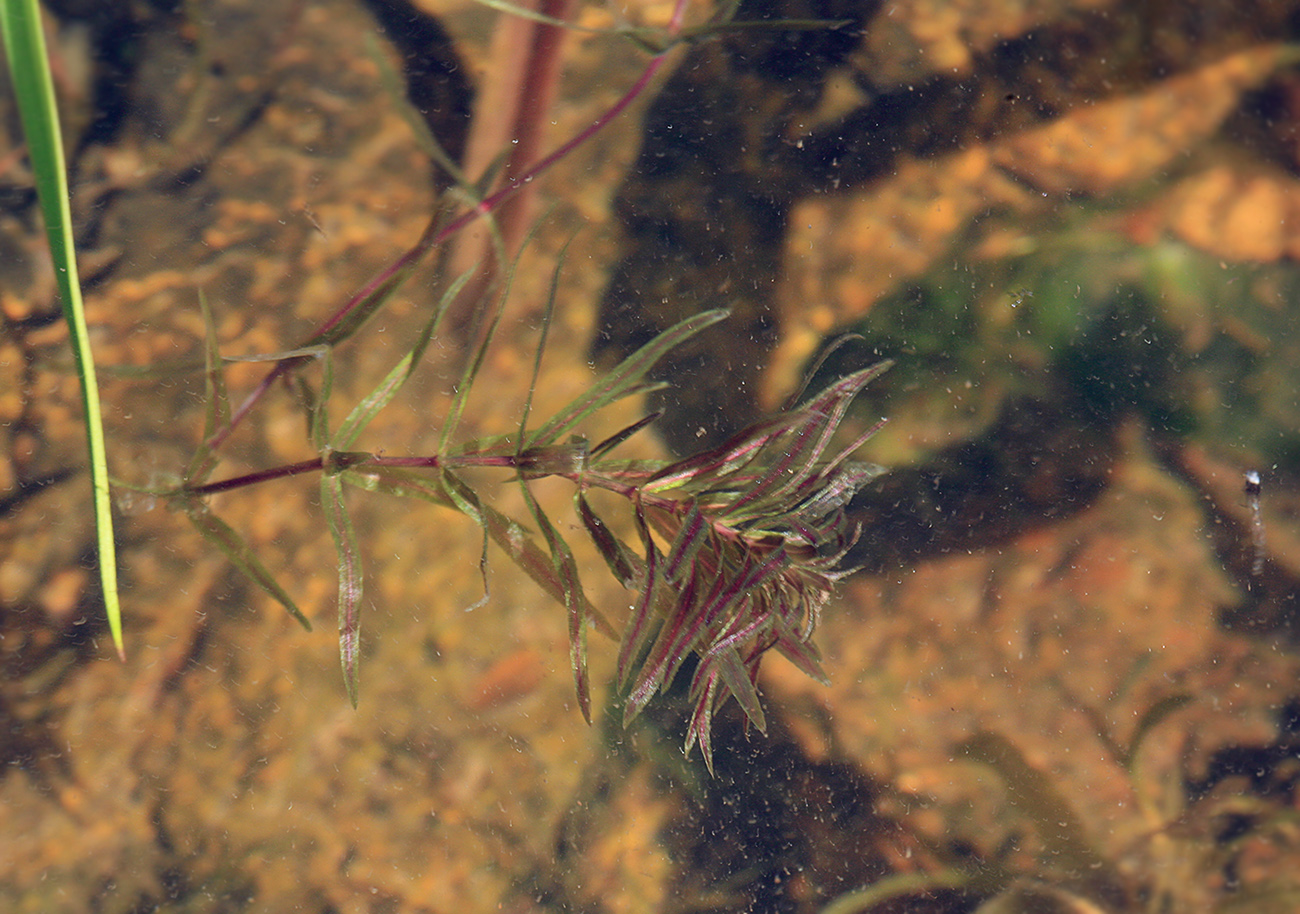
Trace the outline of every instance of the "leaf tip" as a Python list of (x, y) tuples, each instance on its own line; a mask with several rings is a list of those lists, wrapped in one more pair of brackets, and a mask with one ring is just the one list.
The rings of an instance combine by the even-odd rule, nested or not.
[(349, 701), (353, 710), (357, 710), (359, 703), (359, 689), (357, 673), (355, 664), (349, 665), (345, 663), (344, 671), (345, 687)]
[(115, 580), (105, 583), (106, 613), (110, 634), (118, 659), (122, 662), (126, 661), (120, 606), (117, 597)]

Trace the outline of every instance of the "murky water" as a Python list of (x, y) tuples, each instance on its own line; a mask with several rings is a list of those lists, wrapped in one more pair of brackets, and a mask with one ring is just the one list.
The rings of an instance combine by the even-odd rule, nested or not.
[[(308, 633), (159, 497), (122, 492), (120, 524), (128, 661), (112, 658), (94, 580), (76, 396), (13, 118), (0, 148), (0, 663), (1, 900), (10, 911), (786, 911), (1289, 910), (1295, 905), (1296, 595), (1299, 581), (1296, 340), (1300, 199), (1291, 3), (1047, 3), (915, 3), (741, 4), (739, 19), (831, 19), (839, 26), (734, 30), (682, 47), (622, 118), (558, 163), (504, 233), (537, 226), (455, 440), (514, 434), (528, 395), (538, 331), (564, 244), (553, 323), (531, 410), (534, 429), (616, 361), (682, 317), (722, 305), (734, 314), (663, 362), (659, 431), (679, 456), (705, 448), (776, 407), (811, 374), (810, 391), (886, 356), (896, 362), (845, 418), (844, 440), (889, 417), (859, 456), (891, 468), (848, 506), (863, 532), (845, 561), (863, 569), (843, 582), (815, 634), (829, 686), (771, 653), (758, 684), (768, 732), (748, 728), (733, 702), (713, 722), (714, 775), (681, 750), (691, 706), (684, 682), (624, 730), (614, 642), (595, 630), (590, 641), (593, 725), (577, 707), (565, 608), (493, 546), (484, 600), (480, 528), (448, 507), (348, 490), (365, 570), (358, 709), (349, 705), (337, 654), (337, 558), (314, 473), (266, 482), (207, 498), (314, 623)], [(180, 477), (204, 432), (202, 292), (226, 357), (287, 351), (418, 239), (439, 195), (463, 206), (404, 102), (406, 79), (444, 149), (474, 148), (468, 86), (493, 99), (508, 55), (491, 11), (466, 3), (302, 4), (272, 0), (52, 16), (53, 58), (74, 155), (73, 192), (115, 476), (151, 488)], [(331, 355), (333, 428), (407, 351), (446, 284), (431, 257), (366, 329)], [(539, 151), (577, 135), (632, 86), (652, 58), (618, 37), (570, 33)], [(454, 329), (433, 340), (424, 367), (355, 445), (390, 458), (437, 452), (464, 358)], [(326, 366), (314, 358), (298, 387), (276, 385), (222, 449), (214, 480), (315, 458), (303, 401), (323, 388)], [(586, 537), (563, 479), (531, 486), (574, 553), (587, 597), (617, 627), (635, 604)], [(667, 26), (670, 5), (570, 9), (585, 27)], [(538, 527), (508, 472), (466, 476), (493, 506)], [(628, 400), (581, 429), (594, 442), (639, 419), (647, 407)], [(224, 372), (234, 404), (257, 385), (269, 363), (241, 360)], [(638, 541), (632, 512), (616, 500), (596, 504), (619, 538)], [(620, 452), (645, 460), (668, 452), (643, 432)]]

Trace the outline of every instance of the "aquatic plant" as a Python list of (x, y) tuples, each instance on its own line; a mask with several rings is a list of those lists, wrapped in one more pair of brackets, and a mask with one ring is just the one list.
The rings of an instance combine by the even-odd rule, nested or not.
[[(362, 550), (344, 498), (347, 487), (433, 502), (474, 519), (484, 530), (479, 562), (487, 595), (487, 542), (494, 541), (567, 610), (571, 664), (584, 717), (591, 720), (586, 634), (592, 626), (613, 637), (617, 630), (584, 594), (574, 553), (529, 489), (534, 480), (556, 476), (574, 483), (580, 521), (620, 582), (640, 593), (619, 650), (619, 677), (629, 689), (624, 716), (629, 722), (695, 656), (687, 750), (697, 743), (711, 766), (710, 723), (717, 708), (733, 696), (756, 727), (765, 725), (755, 685), (761, 656), (774, 647), (814, 677), (823, 676), (811, 638), (821, 609), (844, 571), (837, 567), (856, 535), (844, 518), (844, 505), (874, 470), (849, 458), (870, 431), (828, 460), (826, 453), (851, 401), (885, 365), (850, 373), (808, 400), (746, 430), (721, 447), (675, 462), (626, 462), (609, 458), (615, 447), (654, 420), (651, 415), (596, 445), (573, 435), (588, 417), (617, 400), (651, 389), (645, 375), (664, 354), (726, 316), (720, 309), (690, 317), (648, 342), (539, 428), (529, 428), (531, 405), (555, 300), (554, 280), (518, 435), (458, 442), (456, 432), (503, 311), (514, 266), (502, 263), (503, 289), (476, 288), (477, 262), (450, 283), (411, 347), (373, 391), (354, 405), (337, 429), (329, 424), (337, 346), (355, 339), (423, 259), (477, 219), (492, 220), (515, 194), (602, 129), (642, 93), (675, 43), (746, 24), (728, 21), (734, 7), (703, 27), (684, 28), (685, 0), (677, 0), (665, 31), (624, 30), (624, 36), (653, 54), (633, 86), (589, 125), (528, 167), (511, 168), (491, 194), (491, 174), (469, 181), (445, 155), (431, 154), (453, 177), (460, 209), (434, 213), (417, 242), (336, 309), (313, 333), (288, 350), (255, 357), (272, 365), (239, 406), (231, 408), (213, 317), (203, 298), (206, 407), (202, 441), (183, 472), (169, 484), (131, 487), (165, 499), (234, 564), (309, 629), (308, 618), (247, 541), (212, 510), (208, 496), (309, 473), (319, 473), (322, 509), (338, 553), (338, 621), (345, 686), (352, 704), (358, 703)], [(466, 346), (461, 373), (436, 453), (406, 457), (352, 450), (361, 433), (407, 383), (445, 322), (452, 340)], [(222, 445), (281, 379), (293, 379), (306, 405), (312, 458), (213, 481)], [(499, 468), (518, 479), (535, 532), (490, 505), (463, 475), (471, 468)], [(597, 515), (586, 495), (597, 488), (621, 497), (631, 506), (639, 543), (623, 543)], [(121, 648), (120, 621), (112, 585), (111, 533), (100, 553), (106, 604), (114, 640)], [(765, 26), (786, 29), (819, 28), (832, 24), (782, 21)], [(317, 391), (301, 375), (313, 363), (321, 368)], [(67, 187), (54, 191), (66, 211)], [(539, 14), (498, 3), (521, 16)], [(496, 257), (518, 253), (498, 244)], [(7, 0), (5, 9), (35, 9)], [(35, 43), (28, 57), (43, 57)], [(47, 155), (33, 142), (33, 157)]]
[[(527, 403), (517, 436), (452, 444), (451, 439), (488, 346), (490, 332), (467, 367), (443, 430), (443, 447), (437, 454), (401, 457), (349, 450), (365, 426), (405, 384), (444, 312), (440, 307), (419, 341), (370, 395), (362, 399), (332, 435), (324, 422), (331, 373), (329, 350), (320, 351), (326, 380), (313, 406), (312, 429), (319, 457), (222, 480), (189, 479), (169, 490), (154, 490), (185, 512), (199, 530), (306, 626), (306, 618), (249, 546), (209, 509), (205, 496), (310, 472), (320, 473), (322, 502), (338, 552), (340, 649), (347, 691), (354, 705), (358, 699), (358, 655), (363, 578), (359, 546), (343, 500), (344, 485), (431, 502), (470, 516), (484, 530), (480, 564), (486, 596), (487, 543), (490, 538), (567, 610), (571, 664), (582, 714), (591, 721), (586, 632), (593, 626), (613, 637), (616, 628), (587, 600), (572, 549), (530, 491), (530, 482), (546, 477), (564, 478), (575, 486), (575, 510), (617, 580), (640, 594), (620, 640), (619, 679), (628, 691), (623, 720), (630, 723), (658, 691), (666, 689), (689, 657), (697, 658), (689, 695), (694, 708), (686, 740), (687, 752), (696, 743), (711, 767), (710, 725), (716, 709), (733, 696), (756, 728), (766, 727), (755, 684), (762, 655), (774, 648), (814, 678), (824, 678), (812, 637), (821, 610), (845, 570), (838, 565), (858, 534), (843, 512), (856, 490), (877, 473), (876, 467), (849, 459), (878, 425), (826, 460), (828, 449), (853, 399), (888, 363), (852, 372), (805, 402), (740, 432), (722, 446), (676, 461), (618, 461), (608, 455), (657, 417), (652, 414), (597, 444), (571, 434), (587, 417), (620, 398), (646, 390), (644, 375), (664, 353), (727, 315), (714, 310), (686, 320), (652, 340), (534, 431), (529, 429)], [(541, 542), (521, 523), (490, 506), (463, 477), (463, 470), (486, 467), (511, 471), (519, 482)], [(640, 542), (635, 547), (619, 539), (596, 513), (587, 494), (595, 489), (611, 492), (631, 505)], [(209, 429), (226, 413), (220, 361), (209, 343)], [(534, 387), (545, 343), (545, 331), (534, 362)], [(212, 464), (205, 447), (191, 465)]]
[[(749, 720), (761, 729), (765, 724), (755, 688), (760, 656), (773, 647), (813, 678), (824, 679), (811, 635), (835, 582), (848, 572), (838, 566), (859, 533), (842, 511), (859, 487), (879, 472), (875, 467), (847, 459), (878, 426), (869, 429), (827, 463), (821, 459), (852, 398), (889, 365), (882, 363), (844, 377), (800, 407), (742, 431), (721, 446), (654, 471), (640, 471), (628, 493), (636, 504), (636, 522), (644, 550), (643, 565), (633, 577), (643, 592), (623, 639), (619, 660), (620, 681), (634, 680), (625, 711), (625, 723), (638, 713), (656, 691), (671, 681), (690, 651), (699, 658), (689, 691), (694, 708), (685, 745), (699, 743), (706, 760), (710, 759), (710, 722), (715, 710), (729, 695), (737, 700)], [(583, 518), (614, 572), (623, 576), (631, 558), (624, 547), (602, 535), (599, 522), (580, 501)], [(656, 610), (664, 620), (647, 653)], [(655, 540), (656, 533), (671, 545), (665, 555)], [(632, 677), (635, 661), (644, 655), (639, 671)]]

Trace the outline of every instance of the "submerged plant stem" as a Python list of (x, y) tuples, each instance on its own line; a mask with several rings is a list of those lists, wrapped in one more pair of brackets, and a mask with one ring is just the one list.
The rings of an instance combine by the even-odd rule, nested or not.
[[(444, 456), (436, 455), (426, 456), (388, 457), (362, 452), (333, 452), (327, 457), (318, 457), (203, 484), (182, 487), (181, 491), (186, 495), (202, 497), (235, 490), (270, 481), (321, 471), (328, 469), (333, 472), (359, 467), (424, 469), (499, 468), (520, 468), (526, 461), (512, 454), (471, 454)], [(618, 491), (630, 488), (611, 483), (607, 488)], [(549, 473), (545, 475), (567, 476), (576, 480), (576, 474)]]
[[(440, 228), (440, 215), (434, 216), (414, 246), (370, 280), (321, 325), (305, 345), (312, 345), (322, 341), (364, 303), (378, 294), (404, 271), (410, 269), (430, 251), (475, 221), (492, 213), (521, 189), (586, 142), (616, 118), (643, 93), (665, 62), (673, 44), (652, 57), (634, 84), (609, 108), (585, 128), (527, 169), (510, 178), (503, 187)], [(216, 451), (274, 383), (302, 360), (296, 358), (279, 361), (232, 414), (229, 421), (204, 443), (207, 448)], [(681, 32), (686, 0), (676, 0), (667, 31), (670, 38), (676, 38)]]

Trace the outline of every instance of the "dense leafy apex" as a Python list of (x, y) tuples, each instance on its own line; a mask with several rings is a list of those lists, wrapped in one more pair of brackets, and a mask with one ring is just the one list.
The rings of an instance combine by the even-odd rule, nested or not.
[[(858, 532), (847, 522), (843, 509), (856, 490), (876, 474), (877, 469), (847, 459), (873, 428), (828, 462), (821, 460), (853, 397), (889, 365), (883, 363), (842, 378), (801, 407), (746, 429), (716, 449), (655, 469), (615, 470), (609, 477), (590, 467), (584, 479), (587, 485), (622, 486), (633, 501), (642, 550), (636, 579), (641, 593), (623, 634), (619, 658), (619, 680), (630, 685), (624, 711), (625, 722), (632, 720), (658, 691), (665, 690), (690, 656), (696, 659), (689, 693), (694, 706), (686, 748), (697, 743), (711, 767), (710, 727), (714, 712), (732, 696), (757, 728), (766, 726), (756, 688), (760, 657), (775, 647), (810, 676), (825, 679), (811, 635), (836, 582), (847, 572), (837, 567)], [(630, 566), (631, 550), (611, 538), (582, 502), (584, 524), (615, 573)]]

